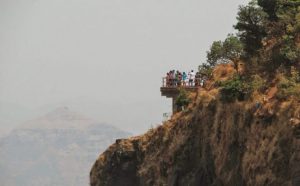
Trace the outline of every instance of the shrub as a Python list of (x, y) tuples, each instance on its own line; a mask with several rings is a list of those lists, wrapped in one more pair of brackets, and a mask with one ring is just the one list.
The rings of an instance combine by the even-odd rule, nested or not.
[(278, 87), (277, 98), (281, 99), (285, 99), (290, 96), (294, 96), (298, 98), (300, 98), (300, 89), (299, 78), (299, 74), (297, 73), (293, 73), (292, 71), (291, 77), (281, 77), (279, 82), (277, 86)]
[(186, 107), (191, 101), (189, 98), (187, 91), (183, 89), (178, 90), (180, 91), (178, 96), (176, 100), (176, 106), (182, 110), (182, 108)]
[(221, 89), (220, 91), (221, 95), (221, 100), (227, 102), (231, 102), (236, 100), (236, 99), (240, 100), (244, 100), (246, 95), (249, 94), (250, 90), (250, 88), (244, 81), (240, 76), (236, 75), (234, 78), (220, 83)]
[(252, 78), (251, 86), (251, 90), (257, 90), (258, 92), (262, 92), (267, 89), (267, 87), (266, 80), (265, 80), (258, 75), (254, 75)]
[(284, 59), (293, 64), (294, 63), (296, 63), (300, 58), (300, 51), (296, 44), (295, 45), (294, 39), (295, 41), (294, 36), (290, 35), (284, 35), (282, 41), (282, 47), (280, 49), (280, 54), (283, 58)]

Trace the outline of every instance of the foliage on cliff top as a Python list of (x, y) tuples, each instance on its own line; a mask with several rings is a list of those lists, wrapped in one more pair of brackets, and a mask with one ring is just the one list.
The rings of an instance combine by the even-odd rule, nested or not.
[[(233, 26), (238, 32), (234, 35), (230, 33), (224, 41), (214, 41), (207, 54), (207, 62), (199, 66), (199, 71), (205, 73), (209, 73), (216, 65), (226, 63), (233, 62), (236, 74), (243, 77), (243, 83), (234, 78), (226, 83), (221, 84), (223, 92), (227, 92), (227, 96), (231, 96), (236, 97), (241, 88), (249, 84), (254, 89), (258, 89), (262, 90), (266, 87), (270, 86), (274, 80), (276, 74), (281, 73), (284, 78), (290, 81), (290, 79), (293, 67), (296, 71), (300, 71), (300, 0), (252, 0), (248, 5), (240, 6), (237, 16), (237, 23)], [(284, 88), (278, 83), (281, 95), (288, 96), (297, 92), (293, 90), (300, 82), (292, 82), (293, 86), (289, 86), (289, 89)], [(251, 82), (256, 80), (255, 76), (267, 80), (258, 87), (257, 82)], [(239, 64), (242, 60), (246, 69), (241, 73), (239, 70)]]
[(260, 62), (259, 66), (268, 65), (272, 64), (278, 67), (281, 65), (297, 65), (300, 61), (300, 0), (253, 0), (248, 5), (239, 7), (239, 11), (237, 17), (237, 22), (233, 27), (238, 31), (236, 35), (230, 34), (228, 36), (224, 41), (215, 41), (207, 53), (207, 65), (214, 66), (217, 64), (236, 60), (238, 58), (242, 59), (247, 64), (251, 64), (254, 57), (258, 57)]

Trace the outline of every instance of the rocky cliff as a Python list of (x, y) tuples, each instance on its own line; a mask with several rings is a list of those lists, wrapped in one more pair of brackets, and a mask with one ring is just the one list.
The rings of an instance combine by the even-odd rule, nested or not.
[(236, 101), (228, 104), (220, 101), (218, 89), (205, 90), (200, 88), (193, 102), (186, 111), (173, 115), (172, 119), (164, 123), (155, 129), (151, 129), (143, 135), (127, 139), (119, 139), (101, 155), (95, 163), (90, 173), (91, 186), (107, 186), (164, 185), (177, 186), (186, 185), (217, 186), (226, 185), (230, 186), (251, 185), (272, 185), (276, 186), (283, 185), (300, 185), (300, 130), (299, 126), (300, 120), (300, 112), (299, 101), (293, 98), (284, 101), (280, 101), (273, 97), (274, 89), (270, 88), (266, 92), (266, 96), (270, 95), (269, 100), (258, 105), (255, 99), (250, 99), (246, 101)]

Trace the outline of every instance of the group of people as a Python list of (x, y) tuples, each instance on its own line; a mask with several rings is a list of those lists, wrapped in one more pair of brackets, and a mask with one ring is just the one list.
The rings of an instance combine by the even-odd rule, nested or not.
[(187, 72), (189, 73), (172, 70), (166, 74), (166, 86), (169, 87), (174, 87), (187, 86), (191, 87), (196, 86), (203, 86), (205, 81), (203, 77), (202, 79), (199, 72), (195, 73), (194, 70)]

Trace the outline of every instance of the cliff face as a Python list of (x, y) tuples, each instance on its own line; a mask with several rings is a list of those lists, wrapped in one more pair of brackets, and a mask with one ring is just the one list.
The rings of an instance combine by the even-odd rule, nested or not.
[(90, 175), (91, 186), (111, 185), (113, 186), (140, 185), (268, 185), (300, 185), (299, 178), (300, 140), (297, 141), (298, 130), (300, 110), (297, 102), (292, 100), (283, 102), (272, 99), (258, 108), (254, 101), (225, 104), (219, 101), (214, 92), (208, 92), (200, 90), (193, 105), (186, 112), (174, 115), (172, 119), (155, 129), (151, 129), (144, 135), (128, 139), (118, 140), (101, 155), (92, 168)]

